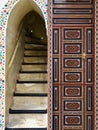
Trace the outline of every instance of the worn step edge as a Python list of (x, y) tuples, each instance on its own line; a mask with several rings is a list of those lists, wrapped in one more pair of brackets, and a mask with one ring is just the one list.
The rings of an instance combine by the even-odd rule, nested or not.
[(45, 43), (37, 43), (27, 42), (26, 40), (25, 44), (30, 45), (28, 44), (33, 45), (40, 45), (47, 46), (47, 44)]
[(24, 63), (23, 61), (22, 65), (47, 65), (47, 63)]
[(47, 128), (5, 128), (5, 130), (47, 130)]
[(36, 84), (43, 83), (49, 83), (46, 81), (21, 81), (17, 80), (17, 83), (38, 83)]
[(9, 109), (9, 113), (12, 114), (31, 114), (29, 113), (38, 114), (46, 114), (47, 112), (47, 110), (17, 110)]
[(45, 57), (46, 59), (47, 55), (28, 55), (24, 54), (24, 57), (41, 57), (39, 58), (43, 57), (44, 58)]
[(32, 50), (37, 51), (47, 51), (47, 49), (41, 49), (43, 48), (36, 49), (38, 48), (31, 49), (23, 48), (26, 50), (30, 50), (34, 51)]
[(14, 96), (32, 96), (41, 97), (45, 97), (49, 95), (46, 93), (14, 93)]
[(26, 34), (25, 33), (25, 37), (29, 38), (33, 40), (37, 40), (41, 41), (41, 37), (37, 37)]

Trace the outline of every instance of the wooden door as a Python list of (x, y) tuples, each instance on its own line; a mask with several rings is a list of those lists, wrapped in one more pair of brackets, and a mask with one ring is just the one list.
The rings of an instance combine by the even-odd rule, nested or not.
[(51, 104), (53, 109), (52, 110), (52, 130), (94, 130), (93, 124), (94, 124), (94, 90), (94, 7), (93, 2), (95, 1), (89, 0), (52, 0), (50, 4), (50, 15), (49, 13), (51, 28), (52, 26), (51, 31), (52, 35), (49, 36), (52, 38), (51, 48), (52, 52), (52, 80), (52, 100)]

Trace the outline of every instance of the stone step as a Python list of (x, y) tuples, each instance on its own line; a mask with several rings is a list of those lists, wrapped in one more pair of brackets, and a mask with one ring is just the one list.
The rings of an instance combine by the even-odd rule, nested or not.
[(25, 83), (21, 84), (17, 83), (16, 86), (16, 93), (48, 93), (48, 84), (38, 84), (30, 83), (32, 84), (28, 83), (27, 84)]
[(43, 114), (47, 113), (47, 110), (21, 110), (9, 109), (9, 113), (12, 114)]
[(21, 70), (24, 71), (46, 71), (47, 69), (47, 65), (22, 65)]
[(24, 50), (35, 51), (47, 51), (47, 48), (37, 48), (39, 47), (35, 48), (26, 49)]
[(38, 84), (43, 83), (44, 84), (48, 83), (47, 79), (46, 81), (21, 81), (17, 80), (17, 83), (23, 84), (24, 83), (34, 83)]
[(47, 73), (19, 73), (18, 77), (18, 81), (43, 81), (47, 80)]
[(30, 44), (28, 45), (32, 44), (30, 45), (36, 45), (34, 44), (39, 45), (47, 46), (47, 43), (39, 42), (25, 42), (25, 44)]
[(22, 63), (22, 65), (47, 65), (47, 63)]
[(40, 56), (36, 55), (25, 55), (24, 53), (24, 57), (46, 57), (48, 56), (38, 55)]
[(47, 128), (5, 128), (5, 130), (47, 130)]
[(39, 45), (35, 43), (36, 44), (25, 44), (25, 49), (33, 49), (38, 48), (42, 49), (43, 47), (43, 49), (47, 48), (47, 46), (41, 45), (39, 43)]
[(46, 63), (47, 61), (47, 57), (24, 57), (24, 62), (27, 63)]
[(13, 110), (47, 110), (48, 98), (49, 97), (43, 97), (29, 96), (30, 97), (26, 96), (14, 96), (13, 99), (13, 104), (11, 108)]
[(14, 93), (13, 96), (18, 96), (25, 97), (23, 96), (32, 97), (47, 97), (49, 95), (46, 93)]
[(47, 118), (47, 114), (9, 114), (9, 121), (6, 127), (11, 128), (47, 128), (48, 123), (47, 120), (48, 116)]
[(25, 38), (25, 42), (32, 43), (40, 43), (47, 44), (45, 41), (44, 43), (42, 39), (41, 41), (41, 36), (40, 38), (32, 37), (26, 35)]
[(24, 54), (29, 56), (32, 55), (36, 55), (40, 56), (41, 55), (46, 56), (47, 55), (47, 51), (43, 51), (31, 50), (26, 50), (25, 49)]

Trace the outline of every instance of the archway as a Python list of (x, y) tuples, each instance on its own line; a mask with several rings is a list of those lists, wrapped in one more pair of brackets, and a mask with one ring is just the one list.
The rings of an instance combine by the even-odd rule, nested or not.
[[(37, 12), (45, 19), (46, 26), (47, 28), (47, 2), (43, 0), (42, 1), (36, 0), (35, 1), (29, 0), (30, 1), (24, 0), (25, 1), (19, 0), (11, 0), (13, 1), (8, 1), (6, 5), (3, 8), (1, 12), (0, 30), (1, 38), (0, 40), (1, 50), (2, 48), (1, 52), (2, 58), (1, 56), (1, 61), (0, 63), (2, 64), (1, 69), (1, 73), (2, 71), (1, 75), (3, 75), (2, 79), (1, 80), (1, 90), (2, 96), (1, 94), (2, 103), (1, 108), (2, 106), (1, 117), (1, 124), (0, 128), (3, 129), (4, 129), (5, 125), (5, 93), (7, 89), (7, 84), (5, 82), (6, 78), (5, 80), (5, 64), (6, 54), (5, 56), (6, 48), (6, 42), (8, 43), (9, 42), (9, 43), (12, 41), (6, 41), (7, 39), (6, 38), (7, 33), (6, 32), (8, 26), (7, 26), (8, 24), (10, 15), (14, 16), (13, 15), (14, 9), (16, 9), (15, 13), (19, 15), (18, 17), (20, 20), (21, 21), (24, 16), (30, 11), (33, 9)], [(23, 6), (26, 7), (21, 13), (19, 12), (18, 11), (22, 9)], [(10, 37), (12, 37), (13, 34), (14, 36), (17, 34), (14, 35), (11, 31), (13, 30), (10, 30)], [(21, 28), (18, 28), (20, 23), (21, 22), (18, 22), (16, 26), (17, 26), (17, 30)], [(9, 55), (9, 59), (7, 62), (6, 67), (8, 67), (9, 60), (10, 60), (10, 56)], [(42, 13), (39, 12), (42, 10)], [(17, 8), (18, 6), (18, 10), (17, 12)], [(13, 23), (15, 24), (14, 21)], [(9, 65), (11, 65), (10, 63)]]

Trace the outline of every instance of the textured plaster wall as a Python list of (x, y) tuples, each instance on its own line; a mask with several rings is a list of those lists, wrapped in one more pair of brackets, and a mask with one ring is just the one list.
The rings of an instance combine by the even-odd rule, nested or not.
[[(20, 63), (22, 62), (21, 59), (23, 59), (24, 42), (24, 31), (22, 27), (23, 23), (21, 22), (22, 18), (23, 17), (21, 13), (19, 13), (20, 9), (20, 6), (19, 8), (17, 4), (12, 11), (9, 17), (7, 26), (6, 33), (7, 34), (6, 37), (6, 82), (5, 99), (6, 108), (5, 106), (6, 113), (5, 111), (5, 119), (7, 124), (8, 118), (9, 109), (11, 106), (13, 98), (12, 100), (12, 98), (15, 87), (15, 85), (17, 78), (17, 74), (20, 68)], [(16, 49), (16, 54), (14, 53), (16, 46), (18, 46), (17, 51)], [(14, 58), (13, 56), (14, 54)], [(12, 59), (13, 57), (13, 61)]]
[[(11, 65), (9, 65), (11, 66), (7, 65), (6, 70), (6, 89), (5, 93), (6, 91), (5, 96), (5, 100), (6, 108), (5, 106), (6, 110), (5, 115), (5, 120), (7, 124), (8, 118), (9, 108), (10, 108), (13, 102), (13, 93), (15, 90), (14, 91), (15, 87), (15, 86), (17, 78), (17, 74), (20, 68), (20, 64), (22, 61), (23, 57), (24, 43), (24, 37), (23, 39), (24, 35), (24, 31), (22, 31), (21, 35), (18, 42), (17, 41), (18, 47), (16, 52), (16, 56), (14, 53), (15, 56), (13, 60)], [(11, 54), (13, 51), (10, 51)]]

